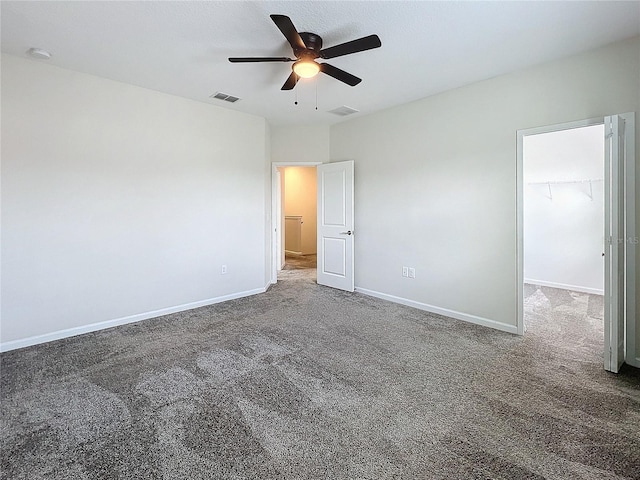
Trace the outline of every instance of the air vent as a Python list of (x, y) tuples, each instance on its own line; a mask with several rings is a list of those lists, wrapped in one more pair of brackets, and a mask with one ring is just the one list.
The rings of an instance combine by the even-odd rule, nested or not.
[(360, 111), (347, 106), (342, 106), (335, 109), (329, 111), (329, 113), (332, 113), (341, 116), (346, 116), (355, 113), (359, 112)]
[(210, 96), (210, 98), (218, 99), (232, 103), (234, 103), (239, 100), (239, 97), (237, 97), (221, 92), (216, 92), (216, 93)]

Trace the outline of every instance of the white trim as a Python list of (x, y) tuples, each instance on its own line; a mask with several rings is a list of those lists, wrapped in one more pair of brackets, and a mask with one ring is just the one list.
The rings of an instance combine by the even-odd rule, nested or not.
[(583, 293), (598, 295), (604, 295), (604, 290), (587, 287), (545, 281), (541, 280), (531, 279), (525, 278), (524, 281), (525, 284), (536, 285), (560, 289), (573, 291)]
[(518, 334), (516, 325), (509, 325), (489, 319), (456, 311), (434, 306), (404, 298), (375, 291), (356, 286), (355, 291), (362, 294), (374, 297), (433, 313), (475, 324), (514, 334)]
[(269, 288), (270, 284), (265, 287), (231, 294), (204, 300), (124, 317), (71, 328), (8, 342), (0, 343), (0, 352), (6, 352), (12, 350), (92, 332), (149, 319), (161, 316), (219, 303), (235, 299), (263, 293)]
[(525, 331), (524, 318), (524, 212), (524, 163), (523, 156), (525, 131), (516, 131), (516, 235), (516, 313), (516, 326), (518, 335), (524, 335)]
[(272, 162), (272, 166), (276, 168), (281, 167), (297, 166), (306, 167), (312, 167), (323, 164), (323, 162)]
[[(282, 230), (282, 217), (279, 213), (281, 209), (281, 196), (282, 192), (281, 173), (277, 167), (272, 167), (272, 187), (271, 192), (272, 196), (271, 217), (272, 248), (271, 255), (271, 284), (277, 283), (277, 272), (283, 268), (283, 262), (281, 256), (281, 245), (283, 238), (280, 233)], [(277, 217), (274, 216), (278, 213)]]
[[(626, 163), (624, 167), (626, 183), (624, 187), (626, 197), (625, 202), (625, 253), (626, 264), (625, 269), (626, 303), (625, 307), (626, 327), (625, 362), (640, 369), (640, 358), (635, 356), (639, 354), (636, 344), (636, 328), (638, 320), (636, 316), (636, 245), (633, 241), (637, 239), (635, 203), (635, 180), (636, 176), (635, 169), (636, 156), (635, 149), (635, 112), (630, 112), (619, 115), (625, 120), (625, 139)], [(634, 237), (630, 242), (628, 237)]]
[(303, 254), (302, 252), (298, 252), (287, 250), (285, 248), (285, 253), (288, 254), (296, 256), (303, 256)]
[(517, 130), (517, 133), (526, 136), (540, 134), (586, 127), (600, 125), (604, 125), (604, 115), (599, 117), (593, 117), (588, 119), (573, 121), (557, 124), (540, 126), (527, 129)]

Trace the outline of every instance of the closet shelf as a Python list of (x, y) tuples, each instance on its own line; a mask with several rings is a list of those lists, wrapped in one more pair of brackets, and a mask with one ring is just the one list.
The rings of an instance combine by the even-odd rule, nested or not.
[(551, 184), (549, 185), (564, 184), (578, 184), (585, 183), (600, 182), (604, 179), (583, 179), (581, 180), (572, 180), (552, 181), (530, 182), (528, 182), (528, 185), (546, 185)]
[(578, 180), (562, 180), (552, 181), (532, 182), (528, 182), (527, 185), (547, 185), (549, 193), (548, 198), (553, 201), (552, 191), (551, 186), (554, 185), (584, 184), (587, 183), (589, 184), (589, 193), (587, 194), (593, 202), (593, 182), (603, 182), (605, 179), (580, 179)]

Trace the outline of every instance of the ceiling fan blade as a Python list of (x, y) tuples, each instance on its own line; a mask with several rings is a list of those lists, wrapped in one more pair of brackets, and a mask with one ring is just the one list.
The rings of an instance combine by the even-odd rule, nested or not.
[(351, 86), (354, 86), (358, 84), (363, 80), (338, 68), (326, 63), (322, 63), (324, 64), (320, 64), (320, 71), (330, 76)]
[(296, 60), (286, 57), (230, 57), (228, 60), (232, 63), (247, 63), (268, 62), (290, 62)]
[(294, 72), (292, 72), (284, 84), (281, 88), (281, 90), (292, 90), (295, 86), (299, 80), (299, 76)]
[(270, 17), (286, 38), (292, 47), (295, 52), (301, 49), (306, 49), (306, 45), (297, 31), (291, 20), (288, 16), (283, 15), (271, 14)]
[(359, 52), (381, 47), (381, 41), (377, 35), (369, 35), (371, 36), (364, 37), (321, 50), (320, 53), (321, 58), (328, 59)]

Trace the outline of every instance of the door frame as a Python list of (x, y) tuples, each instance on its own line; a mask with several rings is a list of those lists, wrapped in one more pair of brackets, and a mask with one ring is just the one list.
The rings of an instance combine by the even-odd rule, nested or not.
[[(517, 130), (516, 196), (516, 224), (517, 228), (516, 243), (516, 249), (517, 261), (516, 265), (517, 299), (516, 306), (517, 334), (523, 335), (525, 331), (524, 318), (524, 184), (523, 141), (525, 136), (540, 134), (604, 124), (605, 116), (526, 129)], [(627, 252), (625, 260), (625, 308), (626, 328), (625, 349), (625, 362), (636, 367), (640, 367), (639, 361), (635, 357), (635, 309), (636, 303), (635, 280), (635, 244), (630, 239), (626, 239)], [(624, 193), (625, 217), (626, 231), (635, 232), (635, 117), (633, 113), (619, 114), (624, 119), (630, 134), (625, 136), (625, 146), (627, 154), (625, 166), (625, 186), (620, 190)], [(605, 211), (610, 208), (609, 200), (605, 197), (604, 202)]]
[(283, 234), (282, 211), (282, 200), (281, 191), (282, 183), (279, 168), (296, 166), (301, 167), (316, 167), (324, 162), (272, 162), (272, 204), (271, 227), (272, 240), (271, 263), (271, 284), (276, 284), (277, 280), (278, 266), (281, 258), (281, 254), (284, 250), (283, 244), (284, 240)]

